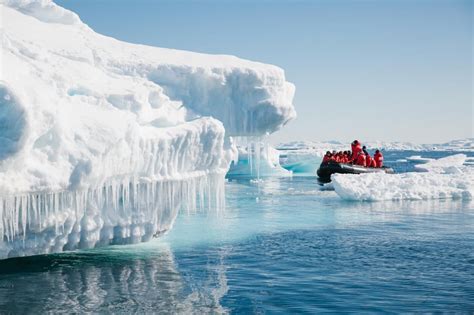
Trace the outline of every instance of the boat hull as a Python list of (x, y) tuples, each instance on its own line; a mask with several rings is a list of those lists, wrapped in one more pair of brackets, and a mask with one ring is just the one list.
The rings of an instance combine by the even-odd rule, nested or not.
[(354, 174), (375, 173), (381, 172), (390, 173), (394, 173), (393, 169), (388, 167), (376, 168), (370, 168), (357, 165), (348, 164), (340, 163), (324, 163), (320, 165), (318, 171), (317, 169), (317, 174), (320, 180), (324, 182), (329, 182), (331, 179), (331, 175), (336, 173), (341, 174)]

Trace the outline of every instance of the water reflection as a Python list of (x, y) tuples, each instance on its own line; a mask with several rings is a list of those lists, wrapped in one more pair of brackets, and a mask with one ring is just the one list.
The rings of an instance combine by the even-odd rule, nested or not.
[(227, 291), (226, 270), (222, 263), (225, 251), (221, 253), (220, 262), (209, 270), (204, 270), (206, 275), (200, 286), (196, 287), (185, 283), (169, 247), (160, 243), (155, 243), (146, 247), (131, 247), (78, 253), (42, 256), (14, 259), (0, 262), (0, 310), (15, 313), (54, 313), (67, 311), (75, 313), (105, 311), (115, 313), (141, 313), (145, 312), (192, 313), (212, 312), (223, 313), (225, 309), (218, 302)]

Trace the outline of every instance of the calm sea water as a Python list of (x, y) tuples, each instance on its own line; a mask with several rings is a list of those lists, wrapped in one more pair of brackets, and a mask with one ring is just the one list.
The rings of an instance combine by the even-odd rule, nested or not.
[[(474, 204), (469, 201), (348, 202), (340, 200), (333, 191), (320, 191), (314, 176), (265, 180), (257, 185), (244, 180), (227, 182), (227, 208), (225, 212), (213, 213), (182, 214), (169, 234), (150, 243), (70, 253), (6, 260), (0, 262), (0, 313), (108, 312), (121, 313), (311, 313), (323, 311), (348, 312), (414, 312), (445, 311), (474, 312)], [(411, 152), (386, 153), (386, 161), (400, 171), (409, 171), (414, 164), (394, 161), (415, 154)], [(421, 156), (441, 157), (447, 153), (427, 152)]]

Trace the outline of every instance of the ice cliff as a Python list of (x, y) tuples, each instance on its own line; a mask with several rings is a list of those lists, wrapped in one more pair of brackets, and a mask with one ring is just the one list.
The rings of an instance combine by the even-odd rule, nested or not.
[(223, 55), (209, 55), (126, 43), (96, 33), (81, 21), (77, 15), (47, 0), (0, 0), (1, 26), (0, 99), (0, 232), (3, 238), (0, 248), (0, 258), (96, 246), (102, 244), (141, 241), (170, 228), (178, 208), (196, 208), (196, 197), (202, 203), (212, 200), (222, 200), (222, 179), (236, 153), (229, 136), (258, 136), (276, 131), (296, 116), (292, 102), (295, 87), (286, 81), (283, 70), (277, 67)]

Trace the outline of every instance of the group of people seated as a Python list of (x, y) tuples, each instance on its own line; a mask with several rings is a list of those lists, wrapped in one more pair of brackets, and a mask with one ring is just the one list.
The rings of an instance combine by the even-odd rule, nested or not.
[(383, 166), (383, 157), (382, 153), (377, 149), (373, 157), (367, 152), (366, 146), (362, 146), (358, 140), (354, 140), (351, 145), (351, 151), (338, 151), (340, 152), (332, 151), (334, 152), (327, 151), (323, 159), (323, 163), (327, 163), (332, 162), (358, 165), (366, 167), (370, 167), (379, 168)]

